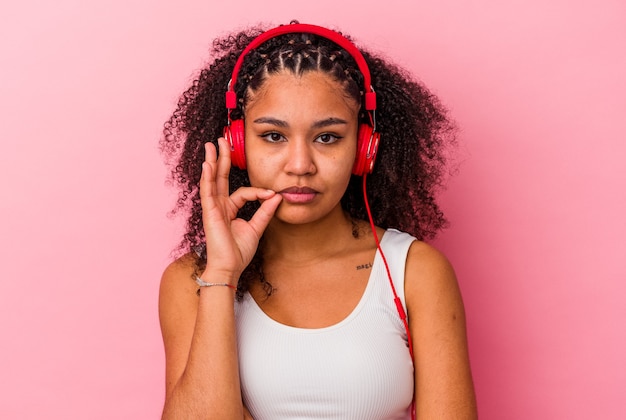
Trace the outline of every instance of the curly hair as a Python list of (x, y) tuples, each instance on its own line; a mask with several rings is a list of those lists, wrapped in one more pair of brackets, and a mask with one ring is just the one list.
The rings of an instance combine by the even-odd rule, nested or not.
[[(449, 146), (455, 143), (455, 127), (439, 99), (406, 71), (380, 56), (361, 49), (370, 71), (377, 98), (376, 130), (380, 133), (381, 139), (374, 170), (368, 177), (368, 196), (374, 221), (383, 228), (395, 228), (409, 233), (420, 239), (431, 239), (448, 223), (435, 199), (445, 177)], [(201, 71), (190, 87), (183, 93), (174, 112), (164, 126), (160, 147), (171, 170), (171, 179), (180, 189), (174, 212), (187, 212), (186, 232), (177, 249), (178, 253), (197, 253), (197, 271), (206, 264), (199, 187), (205, 142), (216, 142), (228, 120), (224, 97), (236, 61), (246, 46), (264, 30), (260, 25), (216, 40), (210, 53), (214, 60)], [(319, 71), (329, 75), (344, 88), (344, 94), (362, 104), (359, 119), (368, 123), (368, 115), (364, 110), (362, 94), (363, 78), (354, 60), (347, 52), (326, 38), (304, 33), (290, 33), (270, 39), (246, 55), (234, 89), (239, 99), (238, 108), (232, 111), (232, 119), (243, 118), (243, 108), (253, 92), (257, 91), (271, 74), (287, 70), (299, 75), (308, 71)], [(353, 175), (340, 204), (353, 220), (367, 220), (361, 178)], [(263, 283), (262, 254), (258, 253), (239, 279), (238, 294), (239, 299), (255, 279)], [(246, 171), (233, 167), (230, 173), (230, 192), (250, 184)], [(238, 216), (249, 220), (259, 206), (257, 202), (245, 204)], [(265, 282), (264, 287), (271, 294), (271, 285)]]

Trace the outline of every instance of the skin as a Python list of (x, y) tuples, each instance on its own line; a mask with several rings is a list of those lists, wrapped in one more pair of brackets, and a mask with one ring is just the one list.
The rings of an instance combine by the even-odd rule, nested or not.
[[(359, 302), (369, 278), (368, 264), (374, 260), (376, 245), (366, 222), (358, 222), (363, 233), (357, 239), (352, 236), (353, 223), (341, 209), (340, 200), (348, 183), (355, 156), (358, 104), (342, 94), (341, 87), (327, 76), (315, 71), (299, 76), (284, 72), (270, 76), (261, 88), (250, 97), (245, 110), (246, 132), (246, 157), (251, 185), (228, 196), (229, 148), (221, 138), (219, 160), (212, 144), (207, 144), (200, 189), (206, 238), (208, 261), (201, 278), (214, 283), (224, 282), (235, 285), (239, 276), (252, 259), (260, 239), (264, 235), (264, 271), (276, 291), (268, 298), (260, 284), (252, 284), (250, 293), (264, 311), (278, 322), (301, 328), (320, 328), (335, 324), (345, 318)], [(171, 264), (164, 272), (161, 284), (159, 309), (166, 356), (166, 401), (162, 418), (202, 418), (231, 419), (252, 418), (242, 405), (239, 379), (232, 288), (218, 286), (203, 288), (198, 298), (193, 277), (194, 261), (192, 256), (186, 256)], [(409, 250), (405, 278), (405, 292), (414, 350), (417, 417), (421, 419), (476, 419), (476, 408), (468, 357), (463, 304), (454, 272), (445, 257), (427, 244), (415, 241)], [(236, 212), (246, 202), (260, 199), (262, 205), (250, 222), (236, 219)], [(384, 229), (377, 228), (378, 236), (384, 235)]]

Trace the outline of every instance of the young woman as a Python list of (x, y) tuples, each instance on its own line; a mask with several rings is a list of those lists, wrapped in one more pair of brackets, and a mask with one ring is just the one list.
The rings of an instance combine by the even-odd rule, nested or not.
[(445, 149), (452, 138), (452, 126), (437, 99), (402, 70), (375, 55), (359, 50), (339, 33), (323, 28), (295, 23), (263, 32), (257, 27), (214, 42), (214, 60), (183, 95), (165, 128), (161, 146), (172, 167), (173, 178), (181, 188), (177, 208), (189, 211), (187, 231), (180, 246), (181, 256), (164, 271), (160, 293), (160, 317), (166, 356), (166, 396), (163, 419), (407, 419), (416, 414), (419, 419), (474, 419), (477, 413), (468, 357), (463, 305), (453, 270), (443, 255), (420, 240), (432, 237), (446, 222), (433, 197), (445, 171)]

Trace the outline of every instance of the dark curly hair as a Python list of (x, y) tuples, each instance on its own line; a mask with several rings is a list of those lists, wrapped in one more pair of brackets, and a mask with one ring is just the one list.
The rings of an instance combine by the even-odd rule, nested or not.
[[(370, 70), (377, 97), (376, 128), (381, 137), (375, 168), (368, 178), (368, 195), (374, 222), (383, 228), (395, 228), (409, 233), (420, 239), (432, 239), (447, 221), (434, 198), (445, 177), (449, 146), (455, 143), (454, 126), (439, 100), (407, 72), (380, 56), (361, 50)], [(198, 255), (196, 269), (201, 270), (206, 263), (199, 184), (204, 156), (204, 144), (209, 141), (215, 143), (228, 119), (224, 99), (234, 65), (244, 48), (264, 30), (258, 26), (214, 41), (211, 53), (213, 60), (182, 95), (173, 114), (164, 126), (160, 147), (171, 170), (172, 181), (181, 189), (174, 212), (183, 211), (188, 214), (186, 232), (177, 249), (178, 254), (193, 253)], [(312, 34), (292, 33), (271, 38), (245, 57), (234, 89), (239, 99), (238, 108), (232, 111), (232, 119), (243, 118), (243, 108), (252, 93), (260, 88), (269, 75), (286, 70), (299, 74), (309, 71), (321, 71), (331, 76), (344, 87), (344, 94), (362, 103), (363, 78), (352, 56), (331, 41)], [(341, 202), (343, 208), (353, 220), (367, 220), (361, 178), (353, 175)], [(242, 297), (252, 281), (263, 281), (262, 254), (258, 253), (239, 279), (238, 298)], [(233, 167), (230, 174), (231, 193), (240, 187), (250, 185), (246, 171)], [(258, 203), (248, 203), (240, 212), (239, 217), (249, 220), (258, 207)], [(370, 122), (362, 104), (359, 118), (364, 122)], [(266, 291), (271, 294), (271, 286), (265, 282)]]

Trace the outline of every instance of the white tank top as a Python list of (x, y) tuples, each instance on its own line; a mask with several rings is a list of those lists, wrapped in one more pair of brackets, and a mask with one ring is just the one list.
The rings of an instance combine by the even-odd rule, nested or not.
[[(264, 313), (248, 293), (235, 305), (241, 384), (244, 402), (255, 420), (310, 419), (364, 420), (369, 419), (409, 419), (414, 389), (413, 365), (409, 354), (406, 333), (394, 303), (391, 288), (382, 259), (377, 251), (366, 288), (359, 302), (350, 315), (335, 325), (317, 329), (296, 328), (276, 322)], [(405, 233), (390, 229), (381, 238), (381, 246), (389, 265), (396, 290), (406, 310), (404, 298), (404, 272), (408, 248), (415, 238)]]

